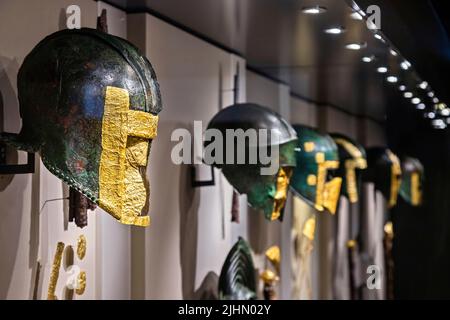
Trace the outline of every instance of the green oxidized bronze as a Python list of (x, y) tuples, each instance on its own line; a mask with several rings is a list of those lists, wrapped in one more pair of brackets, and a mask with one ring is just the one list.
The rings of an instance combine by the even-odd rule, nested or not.
[(374, 183), (376, 189), (380, 191), (386, 199), (390, 208), (396, 205), (401, 183), (402, 173), (400, 162), (397, 156), (390, 150), (384, 147), (374, 147), (367, 150), (367, 156), (368, 168), (364, 172), (363, 177), (364, 181)]
[(125, 40), (93, 29), (82, 28), (78, 30), (65, 30), (54, 33), (42, 40), (25, 59), (18, 73), (18, 95), (23, 126), (19, 134), (2, 133), (0, 139), (19, 149), (39, 153), (46, 168), (72, 187), (80, 192), (124, 224), (149, 225), (149, 216), (141, 216), (148, 207), (148, 184), (144, 174), (151, 142), (156, 135), (158, 115), (162, 108), (159, 87), (152, 66), (136, 47)]
[[(259, 139), (255, 142), (247, 139), (244, 146), (246, 159), (243, 164), (237, 164), (238, 145), (237, 139), (233, 139), (233, 144), (225, 143), (223, 153), (225, 160), (231, 151), (227, 149), (227, 145), (231, 148), (235, 158), (232, 163), (224, 161), (225, 164), (214, 163), (216, 167), (221, 168), (223, 173), (232, 186), (241, 194), (247, 194), (247, 201), (254, 208), (262, 211), (268, 220), (281, 220), (286, 199), (289, 182), (293, 169), (296, 165), (295, 158), (296, 134), (290, 125), (276, 113), (265, 107), (250, 103), (246, 104), (237, 104), (221, 110), (209, 123), (208, 129), (215, 129), (220, 131), (225, 138), (227, 130), (242, 130), (247, 133), (254, 132), (257, 138), (261, 128), (268, 131), (270, 138), (270, 130), (278, 130), (277, 139)], [(254, 162), (250, 162), (250, 154), (259, 155), (259, 152), (275, 146), (279, 148), (278, 156), (271, 157), (278, 169), (274, 174), (261, 174), (261, 168), (267, 167), (259, 157)], [(208, 147), (208, 141), (205, 146)]]
[(404, 200), (413, 206), (421, 206), (423, 198), (423, 193), (422, 189), (424, 178), (424, 171), (423, 167), (421, 163), (418, 159), (410, 157), (404, 157), (401, 162), (402, 168), (402, 178), (400, 190), (399, 194)]
[(219, 295), (220, 299), (229, 300), (253, 300), (257, 298), (256, 293), (256, 275), (252, 257), (251, 250), (245, 240), (239, 237), (239, 239), (229, 252), (222, 268), (219, 279)]
[(341, 134), (330, 134), (338, 148), (340, 164), (336, 175), (342, 178), (341, 194), (348, 198), (351, 203), (355, 203), (358, 202), (361, 182), (361, 171), (367, 168), (366, 152), (364, 148), (358, 143), (352, 139)]
[(339, 197), (342, 179), (338, 177), (332, 178), (331, 171), (339, 168), (339, 162), (338, 149), (334, 141), (329, 135), (320, 133), (316, 130), (306, 126), (300, 125), (294, 125), (298, 138), (298, 142), (296, 150), (296, 156), (297, 166), (294, 172), (291, 182), (291, 187), (295, 194), (299, 196), (320, 211), (326, 209), (333, 214), (335, 213)]

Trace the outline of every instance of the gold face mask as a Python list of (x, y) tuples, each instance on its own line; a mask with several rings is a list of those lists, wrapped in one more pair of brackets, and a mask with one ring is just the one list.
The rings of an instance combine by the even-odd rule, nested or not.
[(335, 138), (335, 143), (343, 147), (351, 156), (353, 158), (345, 160), (346, 182), (346, 189), (349, 199), (350, 203), (354, 203), (358, 202), (358, 194), (356, 174), (356, 169), (362, 170), (367, 168), (367, 162), (360, 150), (355, 146), (349, 142), (343, 139), (339, 138)]
[(150, 140), (156, 137), (158, 117), (146, 112), (129, 110), (129, 94), (127, 90), (114, 87), (107, 87), (106, 92), (104, 112), (102, 123), (102, 148), (99, 171), (99, 204), (123, 224), (142, 226), (149, 226), (150, 218), (141, 214), (148, 201), (149, 188), (146, 181), (145, 172), (148, 160)]
[(277, 220), (280, 216), (283, 209), (286, 201), (289, 184), (293, 171), (292, 167), (280, 167), (277, 178), (276, 187), (276, 192), (274, 198), (274, 205), (272, 214), (271, 219), (272, 221)]
[(397, 156), (392, 153), (392, 152), (388, 150), (388, 156), (392, 163), (391, 168), (391, 177), (390, 196), (388, 204), (389, 207), (392, 207), (396, 205), (399, 191), (400, 190), (401, 182), (401, 174), (402, 174), (400, 162)]
[(325, 208), (331, 212), (329, 213), (335, 214), (339, 198), (340, 190), (342, 182), (342, 179), (338, 177), (333, 178), (331, 181), (327, 182), (326, 181), (328, 170), (333, 169), (337, 169), (339, 166), (339, 161), (325, 161), (325, 157), (323, 153), (319, 152), (316, 155), (316, 162), (318, 166), (318, 171), (316, 181), (316, 201), (315, 205), (316, 209), (321, 211)]

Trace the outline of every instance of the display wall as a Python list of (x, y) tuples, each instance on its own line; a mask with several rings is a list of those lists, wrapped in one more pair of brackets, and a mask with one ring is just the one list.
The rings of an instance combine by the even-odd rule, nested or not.
[[(231, 223), (232, 188), (219, 170), (214, 169), (215, 186), (192, 188), (189, 165), (175, 165), (170, 159), (172, 148), (178, 142), (170, 140), (173, 129), (184, 128), (193, 133), (193, 120), (201, 120), (204, 126), (221, 109), (233, 103), (234, 75), (239, 74), (238, 102), (253, 102), (267, 106), (292, 123), (300, 123), (331, 132), (340, 132), (360, 141), (366, 146), (385, 145), (384, 133), (381, 125), (368, 119), (352, 116), (330, 107), (307, 102), (291, 95), (289, 87), (246, 69), (246, 59), (227, 52), (149, 14), (128, 14), (105, 3), (88, 0), (67, 1), (47, 0), (43, 1), (7, 0), (0, 3), (0, 43), (10, 44), (0, 49), (0, 88), (1, 98), (0, 129), (10, 132), (18, 132), (21, 126), (17, 96), (16, 79), (18, 70), (25, 56), (46, 35), (65, 28), (65, 8), (74, 3), (81, 7), (81, 26), (95, 28), (97, 16), (106, 8), (109, 33), (126, 38), (140, 48), (150, 60), (156, 72), (161, 89), (163, 106), (158, 127), (158, 135), (152, 146), (148, 170), (151, 188), (149, 213), (152, 225), (145, 229), (122, 225), (99, 208), (89, 214), (88, 226), (82, 229), (68, 222), (68, 187), (48, 172), (36, 154), (36, 173), (11, 176), (0, 176), (0, 214), (2, 218), (0, 229), (0, 299), (46, 299), (56, 246), (59, 241), (75, 249), (80, 235), (86, 237), (87, 249), (85, 259), (73, 262), (87, 273), (86, 291), (74, 299), (170, 299), (195, 298), (210, 271), (218, 275), (228, 252), (239, 236), (248, 239), (254, 252), (255, 264), (258, 269), (264, 268), (264, 252), (270, 245), (279, 245), (282, 253), (281, 268), (281, 281), (278, 288), (279, 297), (285, 299), (291, 298), (292, 286), (290, 278), (292, 212), (295, 201), (291, 195), (288, 200), (283, 224), (277, 221), (270, 223), (247, 207), (245, 196), (240, 196), (240, 224)], [(334, 224), (332, 215), (318, 212), (317, 232), (311, 262), (312, 298), (331, 298), (332, 262)], [(56, 291), (57, 298), (63, 298), (68, 293), (62, 288), (69, 277), (68, 266), (62, 265)], [(26, 154), (11, 152), (8, 156), (13, 160), (26, 161)], [(199, 144), (202, 137), (196, 136), (197, 140), (192, 142)], [(70, 249), (66, 249), (64, 255), (70, 254)], [(307, 206), (301, 205), (302, 210), (307, 210)]]

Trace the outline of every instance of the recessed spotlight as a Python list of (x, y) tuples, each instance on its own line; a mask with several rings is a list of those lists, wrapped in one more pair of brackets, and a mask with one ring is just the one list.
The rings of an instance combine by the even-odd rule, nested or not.
[(374, 59), (374, 56), (364, 56), (362, 59), (362, 61), (366, 63), (370, 63), (370, 62), (374, 61), (375, 57)]
[(350, 50), (359, 50), (363, 48), (364, 46), (365, 48), (365, 43), (350, 43), (346, 45), (346, 48)]
[(388, 82), (392, 83), (396, 83), (398, 82), (398, 78), (395, 76), (389, 76), (386, 78)]
[(419, 110), (424, 110), (426, 108), (425, 104), (421, 103), (419, 104), (415, 107)]
[(433, 98), (433, 103), (437, 104), (438, 102), (439, 104), (439, 99), (436, 97)]
[(411, 63), (406, 60), (404, 60), (400, 65), (403, 70), (407, 70), (411, 67)]
[(350, 15), (351, 18), (355, 20), (363, 20), (364, 13), (362, 11), (358, 12), (354, 11), (356, 12), (352, 12)]
[(415, 97), (411, 99), (411, 102), (416, 105), (420, 104), (421, 103), (421, 99), (420, 99), (416, 97)]
[(434, 112), (430, 112), (426, 114), (426, 118), (427, 117), (431, 119), (434, 119), (435, 117), (435, 113)]
[(442, 110), (440, 111), (442, 112), (440, 112), (442, 116), (450, 116), (450, 109), (446, 108)]
[(391, 55), (397, 57), (395, 56), (399, 56), (398, 55), (397, 51), (396, 51), (392, 49), (390, 49), (390, 53)]
[(432, 126), (436, 129), (445, 129), (447, 127), (445, 123), (442, 119), (436, 119), (432, 121)]
[(413, 96), (414, 95), (410, 92), (404, 92), (404, 97), (407, 98), (412, 98)]
[(424, 90), (428, 87), (428, 83), (426, 81), (422, 81), (418, 86), (420, 88)]
[(431, 91), (427, 93), (428, 97), (433, 98), (434, 97), (434, 93), (435, 92)]
[(341, 27), (334, 27), (326, 29), (323, 31), (328, 34), (331, 34), (336, 35), (341, 34), (345, 32), (345, 28)]
[(326, 12), (327, 9), (325, 7), (319, 6), (313, 6), (311, 7), (303, 7), (301, 10), (302, 12), (306, 14), (315, 15), (320, 14)]
[(406, 90), (406, 86), (404, 85), (400, 85), (399, 88), (400, 91), (405, 91)]
[(387, 73), (388, 70), (387, 67), (378, 67), (377, 70), (377, 72), (382, 73)]

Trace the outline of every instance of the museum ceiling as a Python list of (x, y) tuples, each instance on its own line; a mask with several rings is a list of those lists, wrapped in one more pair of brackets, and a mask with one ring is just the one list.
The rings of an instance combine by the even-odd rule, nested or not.
[[(369, 0), (348, 1), (340, 0), (190, 0), (188, 5), (180, 5), (178, 0), (110, 0), (106, 2), (130, 12), (149, 12), (212, 43), (246, 58), (249, 69), (253, 70), (290, 85), (292, 94), (320, 104), (328, 104), (352, 114), (366, 116), (381, 121), (385, 121), (386, 109), (401, 104), (411, 104), (411, 110), (421, 109), (431, 110), (438, 99), (442, 102), (449, 101), (448, 84), (450, 49), (448, 34), (450, 20), (443, 7), (443, 1)], [(356, 7), (364, 12), (369, 5), (378, 5), (381, 12), (381, 33), (368, 29), (366, 20), (352, 14)], [(319, 14), (312, 14), (306, 9), (317, 7), (323, 9)], [(338, 34), (338, 30), (329, 28), (340, 28), (344, 31)], [(411, 92), (412, 96), (407, 94), (405, 99), (405, 92)]]

